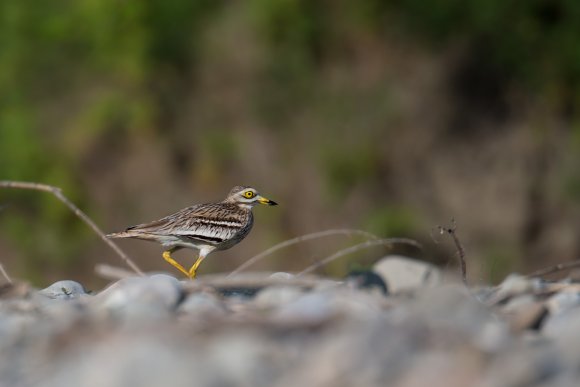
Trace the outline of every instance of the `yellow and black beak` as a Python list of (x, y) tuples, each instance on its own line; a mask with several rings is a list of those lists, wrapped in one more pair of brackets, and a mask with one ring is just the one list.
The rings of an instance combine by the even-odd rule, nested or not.
[(258, 201), (259, 203), (268, 205), (273, 206), (278, 205), (277, 203), (264, 197), (260, 196), (258, 199)]

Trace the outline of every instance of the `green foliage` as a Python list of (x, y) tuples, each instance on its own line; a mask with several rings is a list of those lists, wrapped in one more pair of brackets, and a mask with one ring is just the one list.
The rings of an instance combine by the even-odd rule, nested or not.
[[(580, 2), (571, 0), (506, 2), (498, 0), (459, 1), (411, 0), (378, 1), (258, 0), (236, 4), (233, 24), (246, 22), (256, 46), (237, 72), (236, 64), (224, 63), (225, 70), (217, 73), (235, 81), (217, 84), (225, 90), (212, 90), (208, 106), (219, 115), (226, 109), (230, 116), (187, 139), (188, 123), (176, 124), (195, 86), (205, 35), (219, 16), (235, 5), (229, 2), (206, 0), (152, 0), (120, 2), (116, 0), (78, 0), (46, 1), (21, 0), (0, 2), (0, 179), (39, 181), (61, 187), (70, 198), (90, 213), (83, 166), (88, 158), (106, 159), (113, 145), (125, 150), (132, 139), (149, 141), (191, 158), (182, 164), (219, 178), (224, 170), (240, 171), (235, 166), (250, 163), (253, 156), (245, 153), (239, 132), (230, 133), (222, 124), (245, 119), (244, 125), (264, 124), (281, 132), (267, 139), (280, 147), (277, 175), (286, 177), (283, 169), (297, 156), (303, 158), (335, 199), (342, 198), (352, 190), (380, 193), (390, 159), (383, 154), (394, 112), (393, 96), (375, 63), (387, 65), (395, 60), (369, 56), (371, 63), (363, 63), (365, 52), (374, 53), (400, 39), (402, 45), (413, 39), (435, 50), (450, 46), (460, 47), (477, 64), (500, 74), (502, 93), (507, 94), (516, 84), (543, 96), (553, 111), (571, 111), (573, 120), (580, 97)], [(31, 270), (39, 270), (46, 261), (69, 263), (85, 242), (86, 228), (50, 195), (34, 192), (0, 192), (0, 204), (10, 204), (0, 218), (2, 229), (26, 252)], [(360, 217), (369, 229), (382, 236), (407, 235), (417, 230), (417, 218), (410, 209), (386, 206)], [(289, 131), (304, 123), (309, 129), (302, 132), (304, 148), (297, 150)], [(564, 187), (571, 197), (579, 197), (579, 184), (572, 171)], [(250, 90), (229, 92), (249, 78)], [(244, 52), (247, 48), (236, 41), (235, 49)], [(189, 150), (193, 137), (197, 149)]]
[(411, 208), (383, 206), (374, 209), (366, 216), (366, 220), (364, 224), (366, 229), (379, 236), (387, 238), (392, 237), (411, 236), (417, 231), (418, 225), (418, 221), (416, 215)]
[(308, 70), (309, 66), (315, 61), (326, 31), (325, 20), (326, 10), (322, 1), (298, 0), (284, 0), (278, 1), (252, 0), (252, 9), (258, 29), (266, 39), (273, 51), (271, 56), (272, 64), (280, 66), (276, 75), (284, 77), (297, 71), (302, 72)]
[[(70, 199), (83, 208), (87, 196), (81, 187), (78, 165), (104, 134), (111, 132), (148, 130), (158, 118), (158, 111), (152, 107), (161, 97), (150, 88), (159, 74), (182, 74), (190, 69), (199, 31), (204, 21), (220, 2), (167, 0), (136, 2), (122, 2), (107, 0), (92, 0), (41, 2), (23, 0), (0, 3), (0, 132), (0, 179), (36, 181), (60, 187)], [(68, 210), (48, 193), (3, 190), (0, 194), (1, 202), (10, 204), (0, 220), (3, 231), (11, 235), (18, 247), (26, 251), (27, 259), (21, 262), (27, 266), (29, 276), (34, 277), (46, 262), (69, 264), (86, 240), (87, 230)], [(52, 106), (73, 105), (71, 110), (57, 118), (66, 118), (67, 122), (44, 121)], [(89, 94), (91, 101), (87, 108), (81, 109), (69, 98), (80, 90), (84, 99)]]
[(486, 252), (484, 252), (483, 269), (491, 283), (497, 283), (504, 279), (506, 275), (518, 268), (518, 259), (519, 255), (517, 251), (514, 251), (515, 248), (504, 245), (496, 245), (488, 244), (488, 248)]
[(322, 153), (324, 161), (325, 176), (332, 195), (336, 197), (342, 197), (357, 184), (370, 179), (376, 174), (378, 165), (377, 160), (377, 154), (373, 152), (372, 148), (360, 145), (350, 146), (348, 143), (341, 147), (328, 146)]
[(485, 0), (469, 1), (451, 0), (443, 3), (435, 0), (399, 0), (391, 3), (389, 12), (394, 16), (390, 19), (405, 30), (439, 45), (453, 41), (463, 41), (473, 48), (480, 56), (501, 70), (509, 78), (522, 81), (541, 92), (557, 87), (577, 94), (580, 80), (580, 46), (577, 41), (580, 34), (580, 3), (572, 0), (547, 1), (539, 0), (512, 2), (497, 0)]

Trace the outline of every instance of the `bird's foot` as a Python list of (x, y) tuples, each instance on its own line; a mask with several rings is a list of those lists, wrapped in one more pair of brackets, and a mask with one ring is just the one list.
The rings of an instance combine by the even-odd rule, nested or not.
[(188, 277), (191, 278), (189, 272), (180, 264), (171, 257), (171, 252), (172, 251), (168, 250), (163, 252), (163, 258), (170, 264), (176, 268), (182, 273)]

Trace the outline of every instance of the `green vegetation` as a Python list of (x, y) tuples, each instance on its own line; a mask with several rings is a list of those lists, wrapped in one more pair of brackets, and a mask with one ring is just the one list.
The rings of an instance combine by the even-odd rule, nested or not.
[[(152, 0), (132, 2), (82, 0), (50, 2), (25, 0), (0, 3), (0, 179), (38, 181), (61, 187), (72, 200), (105, 223), (131, 212), (122, 207), (142, 188), (113, 187), (119, 197), (101, 199), (95, 191), (99, 184), (131, 180), (116, 167), (142, 163), (145, 177), (133, 176), (137, 181), (156, 180), (161, 186), (204, 187), (214, 190), (234, 178), (257, 179), (287, 193), (315, 178), (320, 184), (322, 198), (305, 197), (329, 204), (321, 213), (333, 214), (356, 190), (373, 200), (351, 206), (346, 213), (360, 215), (343, 221), (339, 213), (328, 221), (364, 225), (383, 236), (418, 235), (426, 217), (412, 204), (390, 203), (403, 175), (426, 173), (419, 161), (430, 152), (448, 153), (454, 140), (453, 125), (466, 132), (476, 129), (453, 117), (476, 116), (474, 121), (490, 116), (487, 106), (501, 105), (505, 121), (537, 106), (566, 128), (554, 142), (571, 143), (571, 152), (578, 152), (578, 108), (580, 101), (580, 3), (573, 0), (509, 2), (494, 0), (459, 1), (409, 0), (382, 1), (254, 0), (242, 4), (217, 1)], [(35, 192), (0, 192), (0, 205), (9, 204), (0, 217), (1, 233), (27, 258), (17, 260), (29, 277), (39, 276), (46, 264), (68, 267), (90, 242), (88, 231), (52, 198)], [(423, 102), (423, 85), (400, 81), (403, 70), (428, 57), (445, 58), (438, 97), (449, 100), (450, 109), (439, 114), (437, 101)], [(580, 196), (572, 158), (555, 167), (565, 196), (576, 203)], [(289, 236), (301, 234), (288, 225), (301, 223), (287, 218), (283, 228)], [(535, 127), (529, 127), (530, 141), (540, 143), (550, 136), (534, 136)], [(414, 133), (415, 140), (399, 143), (406, 133)], [(470, 110), (465, 101), (484, 108)], [(555, 125), (540, 124), (544, 133)], [(502, 126), (501, 120), (491, 124), (493, 130)], [(502, 135), (490, 130), (487, 137)], [(427, 123), (416, 120), (425, 114)]]

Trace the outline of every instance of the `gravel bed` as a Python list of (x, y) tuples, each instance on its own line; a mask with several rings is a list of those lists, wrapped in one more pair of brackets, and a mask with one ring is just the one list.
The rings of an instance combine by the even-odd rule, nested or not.
[(256, 273), (229, 278), (225, 276), (203, 276), (195, 281), (182, 281), (164, 273), (120, 279), (100, 291), (87, 294), (82, 285), (70, 280), (60, 281), (42, 290), (35, 289), (24, 283), (6, 284), (0, 288), (0, 386), (111, 387), (142, 386), (272, 386), (276, 387), (313, 386), (352, 386), (441, 387), (580, 386), (580, 284), (570, 280), (547, 282), (512, 274), (496, 287), (467, 288), (449, 282), (436, 267), (402, 257), (386, 257), (370, 272), (357, 272), (345, 279), (322, 278), (314, 276), (299, 278), (283, 273)]

